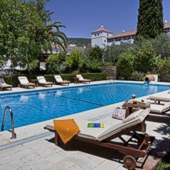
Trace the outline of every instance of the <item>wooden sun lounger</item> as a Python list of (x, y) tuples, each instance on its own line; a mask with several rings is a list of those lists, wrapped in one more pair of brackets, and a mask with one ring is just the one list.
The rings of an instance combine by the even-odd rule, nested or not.
[(86, 83), (86, 82), (90, 84), (91, 80), (92, 79), (85, 79), (81, 76), (83, 75), (78, 74), (80, 75), (76, 75), (76, 83)]
[[(116, 150), (121, 153), (125, 155), (123, 161), (125, 165), (128, 169), (135, 169), (136, 165), (136, 159), (142, 157), (146, 157), (155, 138), (155, 137), (147, 135), (146, 133), (141, 133), (145, 131), (145, 121), (143, 121), (141, 122), (136, 124), (128, 127), (129, 128), (125, 128), (117, 133), (115, 133), (106, 138), (102, 140), (96, 140), (84, 137), (77, 135), (73, 138), (75, 139), (83, 141), (107, 148)], [(62, 142), (59, 136), (53, 126), (46, 125), (44, 128), (54, 133), (55, 135), (55, 144), (59, 146)], [(128, 135), (131, 137), (127, 140), (125, 140), (122, 136), (124, 135)], [(118, 138), (122, 141), (120, 142), (116, 142), (112, 140), (116, 138)], [(141, 132), (136, 132), (139, 131)]]
[(170, 110), (170, 102), (166, 102), (166, 103), (162, 105), (163, 104), (150, 104), (150, 107), (151, 113), (159, 114), (163, 114)]
[(27, 77), (23, 76), (19, 76), (21, 77), (18, 77), (18, 79), (20, 83), (19, 85), (18, 83), (18, 87), (29, 88), (31, 88), (29, 87), (35, 88), (35, 83), (32, 83), (28, 81)]
[(46, 81), (45, 77), (43, 76), (37, 76), (37, 80), (39, 85), (44, 86), (51, 86), (52, 88), (53, 82), (50, 82)]
[(12, 89), (12, 85), (6, 83), (4, 79), (2, 78), (0, 78), (0, 89), (1, 91), (7, 89), (13, 90)]
[(63, 80), (60, 75), (55, 75), (54, 77), (56, 81), (55, 84), (62, 85), (69, 85), (70, 83), (71, 82), (67, 80)]
[(13, 90), (12, 89), (12, 85), (4, 83), (2, 84), (0, 84), (0, 89), (1, 91), (7, 89)]
[(149, 96), (148, 99), (154, 101), (156, 103), (160, 104), (160, 102), (170, 102), (170, 94), (165, 94), (164, 96), (160, 95), (162, 96), (156, 96), (152, 95), (154, 96)]

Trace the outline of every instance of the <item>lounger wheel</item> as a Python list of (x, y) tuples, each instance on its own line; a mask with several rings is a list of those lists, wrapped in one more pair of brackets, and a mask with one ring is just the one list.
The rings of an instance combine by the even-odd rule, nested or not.
[(136, 164), (136, 160), (133, 156), (127, 155), (125, 157), (124, 155), (123, 162), (125, 166), (128, 170), (135, 170)]

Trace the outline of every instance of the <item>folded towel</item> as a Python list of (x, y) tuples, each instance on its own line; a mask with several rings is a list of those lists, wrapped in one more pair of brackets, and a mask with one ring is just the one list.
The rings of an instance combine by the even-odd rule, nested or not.
[(54, 122), (54, 127), (60, 137), (64, 144), (66, 144), (68, 142), (80, 131), (78, 126), (74, 120), (75, 119), (66, 119), (64, 120), (56, 120), (52, 121)]
[(90, 128), (104, 128), (104, 123), (88, 123), (87, 127)]

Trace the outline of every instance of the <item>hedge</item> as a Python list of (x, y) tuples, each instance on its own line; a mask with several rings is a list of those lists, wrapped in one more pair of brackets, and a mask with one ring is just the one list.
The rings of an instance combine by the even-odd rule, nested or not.
[[(102, 73), (81, 73), (81, 74), (84, 78), (91, 79), (93, 81), (107, 80), (106, 79), (106, 74)], [(5, 79), (6, 83), (11, 84), (14, 86), (12, 87), (17, 87), (19, 83), (18, 78), (18, 76), (14, 75), (16, 76), (8, 76), (4, 77), (4, 81)], [(63, 79), (68, 80), (72, 82), (76, 81), (75, 80), (76, 75), (74, 74), (60, 74)], [(54, 75), (57, 75), (55, 74), (45, 74), (44, 76), (48, 82), (49, 81), (55, 82)], [(25, 76), (29, 79), (28, 80), (32, 79), (36, 79), (36, 75), (23, 75), (21, 76)]]

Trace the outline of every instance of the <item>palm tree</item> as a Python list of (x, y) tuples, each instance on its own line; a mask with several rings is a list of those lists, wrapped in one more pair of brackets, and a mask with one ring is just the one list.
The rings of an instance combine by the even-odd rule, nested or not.
[(67, 43), (67, 38), (65, 34), (61, 31), (60, 32), (60, 28), (65, 28), (65, 26), (60, 23), (62, 22), (51, 22), (51, 15), (54, 13), (47, 10), (45, 10), (44, 7), (46, 3), (49, 0), (35, 0), (36, 7), (38, 11), (39, 15), (41, 19), (44, 24), (45, 27), (44, 34), (46, 38), (46, 41), (43, 46), (45, 50), (49, 50), (49, 47), (51, 50), (51, 44), (54, 43), (56, 49), (57, 47), (59, 48), (63, 51), (66, 51)]
[(51, 33), (52, 38), (53, 39), (51, 39), (55, 46), (56, 49), (57, 47), (61, 49), (62, 51), (66, 52), (66, 49), (68, 41), (66, 36), (64, 32), (60, 31), (60, 28), (64, 28), (66, 27), (59, 22), (55, 22), (49, 25), (47, 25), (47, 29), (49, 33), (50, 35)]

